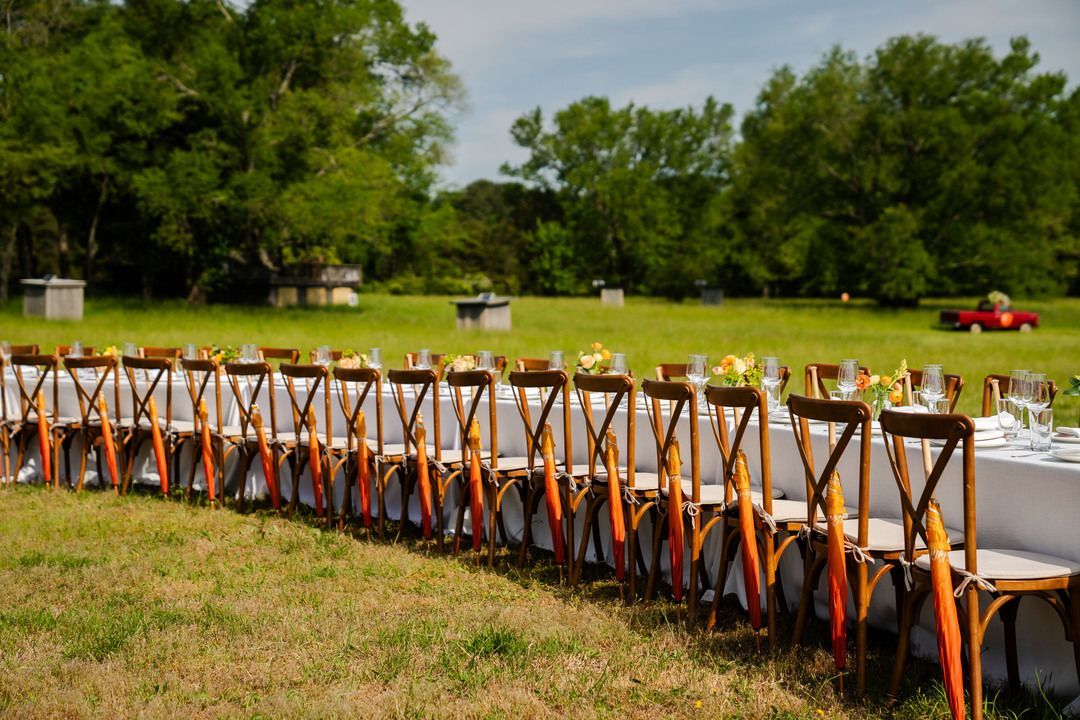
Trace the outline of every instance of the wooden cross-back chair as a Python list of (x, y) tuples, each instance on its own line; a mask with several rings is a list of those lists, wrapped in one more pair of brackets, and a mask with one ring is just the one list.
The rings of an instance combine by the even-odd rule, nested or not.
[[(401, 485), (401, 516), (395, 542), (400, 539), (409, 521), (408, 503), (413, 490), (417, 483), (416, 431), (427, 399), (430, 413), (424, 424), (426, 434), (425, 447), (428, 452), (429, 468), (434, 468), (432, 511), (436, 516), (438, 542), (441, 549), (444, 532), (444, 518), (441, 493), (445, 467), (441, 442), (440, 402), (437, 371), (433, 369), (389, 369), (387, 376), (392, 396), (401, 424), (404, 447), (400, 463), (388, 462), (386, 472), (380, 480), (385, 486), (391, 474), (397, 472)], [(412, 404), (407, 404), (406, 387), (410, 390)], [(465, 457), (463, 451), (457, 458)]]
[[(173, 361), (167, 358), (147, 358), (123, 356), (122, 363), (132, 398), (132, 418), (125, 418), (124, 439), (123, 444), (127, 451), (122, 495), (130, 490), (135, 460), (142, 445), (152, 438), (151, 424), (156, 422), (160, 430), (164, 448), (167, 470), (174, 460), (176, 434), (173, 427), (172, 416), (173, 407), (172, 394)], [(165, 386), (166, 401), (164, 409), (157, 408), (159, 415), (151, 419), (149, 401), (160, 384)], [(168, 486), (168, 477), (161, 480), (164, 488)]]
[[(970, 680), (971, 716), (978, 720), (983, 714), (981, 650), (991, 619), (999, 613), (1005, 629), (1007, 678), (1014, 689), (1020, 686), (1016, 631), (1017, 609), (1023, 597), (1035, 597), (1049, 604), (1061, 619), (1066, 638), (1072, 640), (1077, 674), (1080, 679), (1080, 561), (1006, 548), (980, 548), (977, 543), (977, 531), (974, 423), (968, 416), (959, 414), (931, 415), (883, 411), (880, 418), (889, 463), (898, 487), (903, 514), (905, 554), (915, 559), (912, 569), (913, 586), (900, 609), (900, 634), (888, 697), (895, 700), (903, 678), (911, 631), (931, 590), (926, 512), (950, 460), (960, 449), (963, 516), (962, 550), (950, 538), (951, 551), (947, 557), (956, 591), (963, 597), (957, 600), (961, 636), (965, 639)], [(935, 462), (924, 459), (922, 492), (914, 491), (905, 444), (906, 439), (944, 442)], [(983, 610), (979, 600), (980, 589), (987, 591), (991, 599)], [(1017, 487), (1017, 502), (1023, 502), (1023, 489)]]
[[(565, 526), (557, 529), (564, 541), (565, 558), (570, 558), (574, 544), (575, 518), (577, 509), (588, 491), (588, 487), (579, 485), (574, 479), (572, 459), (572, 437), (569, 392), (569, 377), (564, 370), (537, 369), (531, 370), (521, 368), (519, 358), (519, 369), (511, 372), (508, 379), (513, 390), (513, 396), (521, 419), (526, 441), (526, 474), (521, 482), (527, 486), (525, 499), (523, 533), (517, 565), (523, 567), (527, 559), (533, 518), (546, 491), (543, 480), (542, 441), (544, 429), (551, 419), (556, 406), (560, 401), (563, 428), (561, 469), (555, 468)], [(530, 390), (538, 394), (539, 412), (534, 416), (530, 401)]]
[[(436, 353), (432, 352), (430, 355), (432, 368), (441, 374), (443, 360), (447, 355), (444, 353)], [(420, 352), (408, 352), (404, 357), (404, 368), (408, 370), (416, 369), (416, 363)]]
[[(804, 366), (806, 397), (820, 399), (829, 399), (829, 390), (825, 383), (825, 380), (836, 381), (839, 373), (839, 364), (811, 363)], [(870, 376), (870, 369), (864, 366), (859, 366), (858, 374)], [(816, 374), (817, 381), (816, 386), (813, 379)]]
[(523, 372), (527, 372), (546, 371), (550, 369), (550, 360), (543, 358), (520, 357), (515, 360), (515, 365), (516, 371)]
[[(237, 490), (240, 510), (244, 508), (247, 492), (247, 474), (253, 461), (259, 454), (258, 436), (253, 425), (253, 412), (258, 409), (264, 425), (264, 434), (271, 457), (272, 478), (263, 476), (268, 487), (272, 481), (275, 487), (280, 488), (280, 468), (279, 445), (277, 439), (277, 420), (274, 372), (270, 364), (265, 361), (253, 362), (230, 362), (225, 364), (224, 369), (238, 412), (240, 426), (223, 430), (226, 446), (223, 452), (223, 462), (234, 452), (240, 453), (240, 462), (237, 471), (239, 478)], [(259, 398), (265, 392), (268, 408), (259, 406)], [(222, 499), (226, 497), (227, 488), (223, 488)], [(269, 434), (265, 435), (265, 428), (269, 428)]]
[[(225, 442), (221, 388), (221, 367), (217, 361), (212, 359), (180, 358), (180, 365), (191, 406), (193, 420), (191, 434), (181, 439), (178, 448), (186, 441), (192, 444), (192, 460), (184, 496), (191, 498), (197, 466), (202, 460), (202, 423), (199, 410), (202, 402), (207, 400), (207, 392), (211, 391), (212, 397), (207, 402), (208, 412), (211, 404), (214, 410), (214, 420), (210, 422), (209, 411), (207, 420), (210, 425), (211, 453), (214, 463), (214, 475), (216, 479), (216, 490), (224, 495), (224, 478)], [(217, 500), (211, 496), (211, 501)]]
[[(991, 374), (984, 377), (982, 396), (982, 416), (989, 416), (996, 413), (996, 399), (999, 399), (1010, 392), (1010, 375), (1004, 374)], [(1058, 391), (1056, 383), (1048, 378), (1045, 383), (1049, 400), (1048, 407), (1052, 406)]]
[(171, 360), (175, 363), (180, 360), (182, 353), (182, 349), (178, 347), (148, 346), (139, 347), (139, 353), (142, 358), (167, 358)]
[[(845, 497), (846, 518), (843, 523), (847, 575), (854, 569), (855, 581), (851, 586), (856, 612), (856, 692), (861, 694), (865, 687), (865, 661), (867, 641), (867, 613), (874, 590), (886, 575), (891, 574), (898, 605), (902, 601), (904, 585), (901, 561), (903, 554), (903, 525), (901, 519), (870, 518), (869, 513), (870, 482), (871, 408), (860, 400), (848, 401), (826, 400), (790, 395), (787, 402), (796, 445), (805, 473), (807, 501), (806, 522), (810, 529), (805, 551), (804, 579), (793, 639), (794, 644), (800, 643), (809, 614), (813, 609), (812, 593), (827, 565), (827, 529), (826, 494), (828, 482), (858, 433), (858, 451), (857, 504), (851, 505), (849, 495)], [(830, 443), (833, 427), (840, 431), (834, 446), (829, 447), (826, 461), (820, 470), (816, 469), (809, 420), (830, 423)], [(869, 563), (879, 561), (883, 564), (870, 576)]]
[[(43, 476), (44, 485), (51, 483), (58, 488), (59, 474), (57, 468), (59, 457), (57, 444), (52, 441), (56, 432), (55, 426), (59, 416), (58, 376), (59, 360), (56, 355), (25, 354), (12, 354), (7, 361), (14, 374), (19, 394), (19, 419), (12, 424), (12, 436), (17, 442), (18, 447), (14, 477), (18, 477), (23, 467), (30, 441), (38, 437), (38, 417), (36, 401), (39, 392), (43, 393), (46, 404), (46, 419), (49, 423), (50, 440), (51, 478)], [(46, 392), (45, 383), (51, 377), (51, 392)], [(32, 378), (25, 377), (32, 374)]]
[[(370, 435), (372, 424), (363, 407), (370, 393), (374, 389), (375, 409), (375, 421), (374, 451), (370, 456), (375, 468), (374, 484), (378, 511), (377, 531), (379, 539), (383, 539), (386, 513), (385, 488), (389, 475), (383, 476), (382, 471), (384, 465), (389, 465), (392, 471), (404, 462), (406, 452), (404, 443), (387, 444), (384, 439), (382, 383), (381, 372), (375, 368), (345, 368), (338, 366), (333, 369), (333, 377), (336, 382), (338, 401), (343, 416), (346, 420), (346, 445), (344, 450), (337, 447), (331, 447), (332, 464), (330, 473), (335, 473), (343, 464), (345, 468), (347, 502), (342, 506), (342, 523), (352, 495), (348, 490), (352, 478), (359, 480), (358, 450), (362, 442), (370, 449), (373, 443)], [(357, 421), (361, 412), (365, 413), (366, 437), (357, 436)]]
[[(666, 527), (676, 522), (689, 527), (689, 575), (688, 620), (696, 619), (701, 557), (704, 539), (719, 519), (723, 508), (722, 486), (709, 486), (709, 498), (704, 498), (700, 478), (700, 453), (698, 423), (698, 406), (696, 389), (691, 383), (643, 379), (642, 386), (656, 450), (659, 488), (654, 494), (650, 488), (631, 510), (630, 538), (636, 536), (638, 524), (648, 511), (654, 510), (652, 560), (645, 596), (651, 600), (659, 575), (659, 559)], [(673, 451), (678, 445), (678, 432), (684, 423), (690, 439), (688, 463), (685, 451), (679, 450), (682, 467), (690, 466), (690, 478), (669, 476)], [(680, 495), (686, 499), (673, 508), (670, 484), (678, 482)], [(678, 583), (679, 596), (684, 580), (680, 571), (677, 578), (673, 570), (672, 577), (673, 591)], [(711, 513), (708, 524), (703, 527), (704, 512)], [(633, 597), (633, 565), (631, 571), (631, 597)], [(664, 417), (664, 406), (668, 409), (666, 424)], [(710, 492), (718, 489), (721, 493)]]
[[(465, 450), (469, 445), (469, 431), (474, 420), (479, 424), (481, 436), (481, 472), (487, 516), (486, 525), (489, 567), (494, 565), (497, 532), (501, 535), (504, 545), (508, 540), (500, 510), (503, 497), (510, 487), (515, 486), (523, 468), (520, 459), (515, 459), (501, 468), (498, 456), (498, 441), (496, 408), (494, 400), (494, 374), (486, 369), (445, 373), (445, 380), (450, 390), (451, 404), (457, 424), (458, 438), (462, 452), (459, 465), (447, 476), (439, 494), (444, 499), (451, 482), (457, 481), (459, 502), (455, 522), (454, 554), (459, 553), (466, 509), (470, 507), (472, 490), (468, 475), (471, 456)], [(479, 412), (486, 401), (487, 413)], [(459, 458), (452, 458), (450, 462), (456, 462)]]
[(0, 353), (0, 450), (4, 454), (2, 462), (3, 483), (13, 482), (10, 470), (10, 454), (11, 438), (18, 421), (13, 417), (12, 410), (8, 408), (7, 385), (7, 378), (10, 355), (37, 355), (39, 351), (38, 344), (29, 345), (10, 345), (7, 355)]
[[(943, 374), (943, 378), (945, 387), (945, 395), (947, 403), (947, 409), (949, 413), (954, 412), (960, 396), (965, 384), (962, 376), (957, 374)], [(922, 386), (923, 370), (909, 369), (908, 374), (910, 378), (910, 382), (913, 390), (920, 390)]]
[[(116, 454), (117, 462), (121, 464), (120, 435), (121, 422), (120, 387), (118, 380), (118, 362), (116, 356), (69, 357), (64, 359), (64, 365), (73, 382), (78, 403), (79, 416), (70, 420), (63, 429), (62, 443), (65, 458), (65, 471), (69, 485), (71, 484), (70, 461), (70, 445), (76, 436), (82, 440), (79, 474), (75, 486), (75, 491), (82, 491), (84, 483), (88, 455), (95, 450), (96, 467), (99, 484), (105, 485), (105, 475), (102, 471), (102, 455), (105, 451), (105, 439), (103, 433), (103, 421), (99, 400), (104, 399), (106, 403), (106, 415), (111, 414), (110, 426), (116, 430), (112, 433), (113, 450)], [(120, 477), (109, 478), (118, 491)], [(111, 398), (106, 386), (112, 378)]]
[[(585, 520), (574, 566), (571, 570), (570, 587), (575, 586), (581, 575), (591, 533), (596, 556), (602, 559), (604, 555), (597, 515), (604, 502), (617, 502), (631, 505), (644, 493), (655, 494), (659, 488), (659, 473), (638, 472), (635, 466), (636, 388), (634, 378), (628, 375), (594, 375), (578, 372), (573, 378), (587, 433), (587, 473), (584, 481), (588, 484), (589, 492), (586, 497)], [(620, 457), (624, 463), (619, 465), (620, 482), (623, 492), (613, 499), (608, 491), (608, 479), (604, 461), (604, 452), (607, 442), (606, 436), (609, 429), (614, 430), (616, 415), (624, 406), (626, 411), (625, 429), (626, 439), (625, 447), (620, 449)], [(640, 549), (630, 543), (629, 554), (631, 562), (638, 561), (638, 570), (644, 575), (646, 571)], [(604, 409), (603, 416), (597, 420), (593, 404), (593, 399), (602, 399)]]
[[(63, 358), (71, 354), (72, 349), (72, 345), (57, 345), (55, 349), (55, 354), (62, 359)], [(91, 345), (92, 346), (83, 346), (82, 351), (84, 356), (92, 356), (96, 354), (96, 347)]]
[[(277, 443), (282, 451), (282, 458), (289, 463), (291, 474), (290, 498), (287, 513), (291, 516), (298, 508), (301, 477), (305, 466), (314, 467), (317, 462), (322, 474), (322, 492), (327, 524), (331, 524), (334, 513), (334, 478), (330, 475), (327, 449), (334, 444), (331, 415), (331, 403), (328, 385), (329, 372), (327, 367), (320, 365), (302, 365), (283, 363), (279, 368), (290, 404), (292, 423), (292, 431), (278, 431), (276, 435)], [(314, 417), (316, 436), (319, 440), (319, 455), (312, 457), (310, 451), (311, 440), (309, 422)], [(304, 389), (301, 398), (297, 394), (297, 382), (303, 383)], [(313, 495), (319, 491), (312, 478)]]
[[(655, 367), (655, 375), (657, 380), (662, 381), (671, 381), (682, 378), (686, 378), (687, 367), (687, 363), (661, 363)], [(779, 366), (780, 374), (779, 395), (782, 396), (786, 388), (791, 376), (791, 370), (789, 366), (785, 365)]]
[(260, 346), (258, 349), (259, 358), (264, 361), (274, 360), (289, 364), (295, 364), (299, 362), (300, 352), (298, 348), (266, 347)]
[[(757, 416), (758, 472), (759, 491), (751, 490), (756, 538), (763, 552), (759, 557), (765, 578), (766, 624), (770, 646), (775, 649), (777, 641), (776, 618), (778, 600), (783, 603), (783, 595), (779, 583), (779, 565), (784, 552), (795, 544), (807, 520), (807, 502), (784, 499), (773, 492), (767, 394), (763, 390), (751, 387), (725, 387), (711, 386), (706, 388), (706, 399), (712, 432), (722, 460), (725, 524), (714, 595), (707, 622), (709, 629), (715, 625), (718, 608), (731, 565), (742, 541), (735, 475), (736, 464), (739, 453), (750, 439), (747, 434), (750, 422)], [(738, 418), (734, 436), (729, 431), (729, 417)]]

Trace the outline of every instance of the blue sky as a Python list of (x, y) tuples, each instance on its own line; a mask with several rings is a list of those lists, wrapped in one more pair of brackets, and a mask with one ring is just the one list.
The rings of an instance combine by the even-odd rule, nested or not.
[(461, 185), (479, 178), (497, 179), (501, 162), (520, 162), (524, 153), (511, 142), (508, 129), (516, 117), (539, 104), (546, 114), (586, 95), (607, 95), (620, 105), (629, 101), (661, 108), (700, 104), (708, 94), (733, 105), (738, 117), (753, 105), (757, 91), (774, 69), (788, 64), (801, 74), (836, 43), (865, 56), (892, 35), (923, 32), (949, 42), (977, 36), (986, 37), (998, 55), (1008, 50), (1009, 37), (1027, 35), (1042, 58), (1041, 69), (1065, 71), (1074, 87), (1080, 77), (1080, 0), (830, 0), (422, 0), (403, 0), (409, 22), (424, 21), (437, 33), (439, 51), (451, 60), (468, 94), (468, 108), (455, 118), (457, 140), (452, 150), (453, 163), (442, 171), (447, 184)]

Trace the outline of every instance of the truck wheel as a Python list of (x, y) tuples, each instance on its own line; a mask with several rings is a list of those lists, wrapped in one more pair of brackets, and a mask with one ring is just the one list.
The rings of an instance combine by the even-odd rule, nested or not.
[(1024, 333), (1030, 333), (1032, 330), (1032, 324), (1024, 322), (1019, 327), (1019, 332)]
[(977, 334), (982, 332), (983, 328), (981, 324), (976, 322), (972, 324), (969, 328), (969, 332), (973, 334)]

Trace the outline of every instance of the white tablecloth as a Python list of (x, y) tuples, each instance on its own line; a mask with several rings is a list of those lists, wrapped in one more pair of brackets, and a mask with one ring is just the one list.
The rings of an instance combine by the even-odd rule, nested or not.
[[(978, 547), (1030, 550), (1080, 561), (1080, 526), (1075, 516), (1080, 506), (1080, 466), (1013, 448), (976, 450)], [(1018, 619), (1018, 640), (1022, 679), (1030, 686), (1041, 685), (1065, 696), (1079, 693), (1071, 645), (1064, 638), (1058, 618), (1049, 607), (1035, 599), (1022, 603)], [(770, 426), (773, 484), (790, 499), (805, 499), (805, 483), (794, 439), (784, 413), (774, 416)], [(896, 518), (900, 516), (898, 491), (880, 437), (875, 437), (871, 457), (870, 516)], [(500, 456), (526, 455), (526, 436), (516, 404), (511, 396), (499, 395), (496, 402)], [(960, 481), (960, 456), (955, 457), (936, 492), (948, 526), (963, 527)], [(721, 460), (706, 416), (699, 417), (701, 483), (722, 482)], [(655, 472), (658, 461), (652, 432), (639, 394), (636, 421), (636, 468)], [(875, 593), (870, 610), (870, 623), (890, 629), (896, 628), (894, 596), (887, 578)], [(991, 629), (983, 655), (983, 670), (989, 678), (1005, 679), (1003, 633)], [(783, 586), (792, 607), (797, 603), (802, 581), (802, 564), (796, 549), (790, 548), (781, 567)], [(914, 653), (936, 659), (932, 610), (929, 602), (911, 639)], [(442, 448), (458, 449), (460, 440), (448, 390), (444, 386), (440, 395)], [(573, 462), (576, 470), (586, 467), (587, 443), (582, 413), (572, 392)], [(850, 506), (857, 500), (857, 435), (839, 468)], [(383, 395), (384, 442), (399, 443), (403, 438), (400, 420), (386, 385)], [(508, 492), (503, 516), (510, 539), (517, 541), (522, 535), (522, 511), (516, 495)], [(280, 376), (274, 383), (278, 431), (292, 431), (291, 405)], [(191, 419), (191, 408), (183, 382), (178, 377), (173, 388), (173, 418)], [(714, 531), (706, 543), (704, 558), (709, 577), (715, 579), (721, 536)], [(744, 444), (755, 480), (759, 465), (756, 422), (751, 422)], [(551, 545), (545, 512), (534, 516), (531, 538), (539, 546)], [(69, 378), (60, 379), (61, 414), (74, 414), (75, 391)], [(335, 436), (343, 436), (346, 422), (339, 405), (336, 386), (331, 384), (332, 423)], [(812, 427), (815, 456), (820, 464), (827, 455), (827, 432), (824, 426)], [(266, 490), (258, 463), (254, 463), (245, 484), (249, 492), (264, 497)], [(226, 384), (222, 391), (226, 424), (238, 422), (238, 409)], [(623, 407), (613, 423), (625, 464), (626, 411)], [(391, 483), (387, 496), (389, 518), (400, 516), (400, 496), (397, 483)], [(745, 606), (740, 569), (729, 571), (726, 592), (736, 593)], [(562, 412), (558, 404), (550, 417), (557, 445), (562, 441)], [(375, 392), (365, 402), (370, 437), (375, 435)], [(599, 513), (606, 562), (611, 562), (606, 513)], [(912, 443), (908, 449), (911, 468), (922, 468), (921, 446)], [(306, 471), (301, 481), (301, 501), (310, 506), (313, 500)], [(447, 526), (452, 528), (457, 496), (451, 493), (446, 506)], [(433, 414), (430, 396), (422, 408), (430, 435), (433, 431)], [(651, 530), (647, 521), (642, 529), (643, 548), (648, 560)], [(282, 497), (289, 498), (290, 480), (287, 465), (282, 471)], [(690, 443), (688, 435), (680, 437), (687, 475)], [(264, 387), (258, 400), (265, 413), (269, 413), (269, 387)], [(415, 495), (410, 503), (410, 518), (419, 523), (419, 510)], [(324, 398), (320, 395), (313, 404), (322, 424)], [(157, 484), (151, 460), (144, 479)], [(818, 593), (819, 617), (824, 617), (824, 594)], [(486, 424), (486, 401), (478, 414), (482, 424)], [(538, 396), (531, 407), (534, 419), (539, 410)], [(921, 473), (912, 472), (915, 493)], [(18, 396), (8, 384), (9, 403)], [(297, 390), (301, 402), (305, 395), (302, 383)], [(588, 559), (597, 561), (590, 542)], [(667, 573), (667, 550), (661, 556)], [(130, 389), (121, 392), (130, 404)], [(161, 403), (165, 388), (158, 388)]]

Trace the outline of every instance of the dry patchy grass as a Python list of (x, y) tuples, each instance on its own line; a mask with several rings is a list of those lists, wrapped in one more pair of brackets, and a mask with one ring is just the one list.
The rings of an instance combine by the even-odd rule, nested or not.
[[(107, 493), (76, 494), (23, 487), (0, 492), (0, 714), (21, 717), (647, 717), (876, 717), (886, 714), (880, 699), (894, 641), (875, 634), (869, 698), (860, 704), (834, 694), (830, 653), (820, 644), (758, 655), (742, 613), (727, 606), (718, 633), (683, 630), (677, 607), (665, 602), (625, 609), (607, 572), (595, 568), (580, 591), (570, 594), (555, 584), (556, 570), (543, 559), (527, 572), (479, 570), (471, 561), (433, 555), (421, 544), (380, 545), (262, 512), (247, 516), (140, 496), (117, 498)], [(932, 667), (914, 663), (900, 717), (933, 717), (947, 713)], [(1051, 705), (1024, 695), (991, 708), (991, 717), (1053, 717)]]

